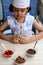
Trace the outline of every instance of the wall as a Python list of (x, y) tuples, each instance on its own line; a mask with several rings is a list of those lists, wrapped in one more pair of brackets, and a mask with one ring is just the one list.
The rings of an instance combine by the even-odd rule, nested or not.
[(0, 22), (3, 18), (3, 15), (2, 4), (1, 0), (0, 1)]

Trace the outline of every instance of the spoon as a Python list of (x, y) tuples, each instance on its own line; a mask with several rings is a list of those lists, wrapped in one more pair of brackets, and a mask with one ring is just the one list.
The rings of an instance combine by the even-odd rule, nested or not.
[(34, 49), (37, 43), (37, 41), (36, 41), (33, 47), (33, 49)]
[(2, 43), (3, 48), (6, 50), (7, 50), (6, 45), (5, 47), (4, 43)]

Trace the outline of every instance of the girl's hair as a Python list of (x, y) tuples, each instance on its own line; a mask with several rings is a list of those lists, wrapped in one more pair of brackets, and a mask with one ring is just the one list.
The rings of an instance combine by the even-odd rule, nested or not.
[[(10, 3), (9, 10), (9, 11), (13, 12), (13, 10), (14, 6), (11, 4)], [(31, 7), (27, 7), (28, 11), (28, 13), (31, 9)]]

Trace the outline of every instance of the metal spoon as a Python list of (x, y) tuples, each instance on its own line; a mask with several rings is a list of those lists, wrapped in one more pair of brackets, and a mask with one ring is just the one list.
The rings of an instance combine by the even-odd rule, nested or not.
[(36, 41), (33, 47), (33, 49), (34, 49), (37, 43), (37, 41)]

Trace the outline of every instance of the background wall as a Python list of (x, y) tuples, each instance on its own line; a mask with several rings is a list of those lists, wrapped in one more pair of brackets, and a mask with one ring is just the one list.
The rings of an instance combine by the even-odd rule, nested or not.
[(37, 4), (38, 8), (37, 6), (37, 11), (39, 18), (39, 19), (42, 23), (43, 25), (43, 2), (42, 4), (41, 0), (38, 0), (38, 6)]
[(2, 4), (1, 0), (0, 1), (0, 22), (3, 18), (3, 13), (2, 8)]

